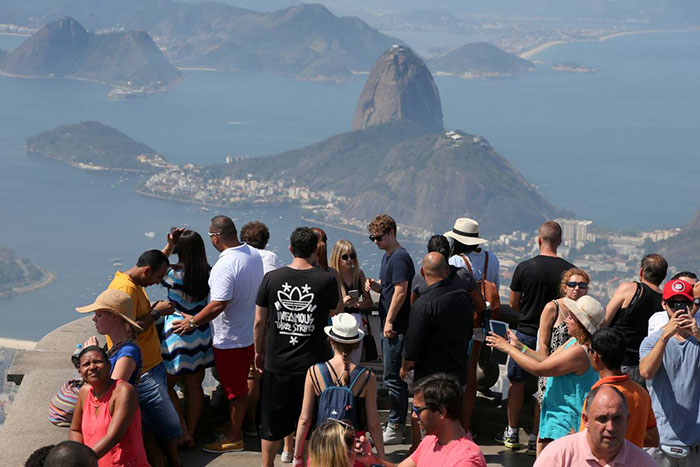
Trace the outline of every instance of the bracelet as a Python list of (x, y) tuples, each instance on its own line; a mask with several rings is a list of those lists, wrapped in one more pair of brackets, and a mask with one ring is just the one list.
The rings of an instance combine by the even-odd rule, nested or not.
[(523, 345), (523, 346), (520, 351), (521, 353), (525, 354), (527, 352), (528, 348), (528, 346), (524, 344)]
[(198, 324), (195, 322), (194, 317), (195, 316), (191, 316), (188, 322), (189, 326), (190, 329), (194, 329), (198, 327)]

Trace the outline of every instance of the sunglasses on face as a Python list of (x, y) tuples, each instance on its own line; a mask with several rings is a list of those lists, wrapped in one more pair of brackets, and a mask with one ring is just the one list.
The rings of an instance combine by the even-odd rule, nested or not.
[(341, 259), (346, 261), (350, 259), (353, 260), (357, 259), (356, 258), (356, 253), (352, 253), (348, 254), (343, 254), (341, 255)]
[(421, 412), (423, 412), (425, 410), (431, 410), (435, 409), (431, 406), (428, 405), (424, 406), (413, 406), (412, 409), (413, 413), (418, 417), (420, 417)]
[(380, 242), (382, 239), (386, 234), (383, 234), (379, 235), (370, 235), (369, 237), (370, 241), (375, 242)]
[(670, 308), (677, 311), (678, 310), (684, 310), (690, 308), (692, 304), (692, 302), (683, 300), (679, 301), (667, 301), (668, 304)]
[(565, 285), (571, 288), (575, 288), (578, 286), (579, 289), (584, 290), (588, 288), (588, 284), (585, 282), (566, 282)]

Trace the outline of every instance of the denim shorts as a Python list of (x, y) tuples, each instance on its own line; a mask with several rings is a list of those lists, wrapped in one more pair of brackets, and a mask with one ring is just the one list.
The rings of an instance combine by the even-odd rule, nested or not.
[(142, 422), (145, 426), (158, 439), (173, 439), (182, 435), (179, 417), (172, 403), (167, 391), (165, 366), (161, 363), (141, 375), (137, 388)]
[[(528, 374), (528, 372), (522, 369), (512, 358), (508, 360), (507, 373), (508, 378), (511, 383), (519, 383), (524, 382)], [(537, 337), (528, 335), (516, 330), (516, 337), (525, 345), (534, 350), (537, 345)]]

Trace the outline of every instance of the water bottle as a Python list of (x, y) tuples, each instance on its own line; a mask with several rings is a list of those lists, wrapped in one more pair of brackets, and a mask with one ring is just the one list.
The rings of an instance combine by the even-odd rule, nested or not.
[(82, 349), (82, 344), (76, 344), (76, 349), (71, 357), (71, 360), (75, 368), (78, 369), (79, 365), (79, 354), (81, 353)]
[(489, 322), (490, 320), (490, 302), (486, 300), (485, 304), (486, 306), (482, 316), (482, 331), (487, 337), (490, 330)]

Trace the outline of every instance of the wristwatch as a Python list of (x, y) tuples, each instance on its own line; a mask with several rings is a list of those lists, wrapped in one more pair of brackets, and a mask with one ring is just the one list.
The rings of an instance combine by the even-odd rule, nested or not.
[(189, 318), (188, 323), (190, 329), (194, 329), (198, 327), (198, 325), (195, 321), (193, 316)]
[(695, 297), (693, 301), (693, 305), (696, 307), (700, 307), (700, 297)]
[(160, 312), (154, 309), (153, 308), (150, 312), (151, 315), (154, 320), (154, 321), (158, 321), (161, 317), (162, 316)]

